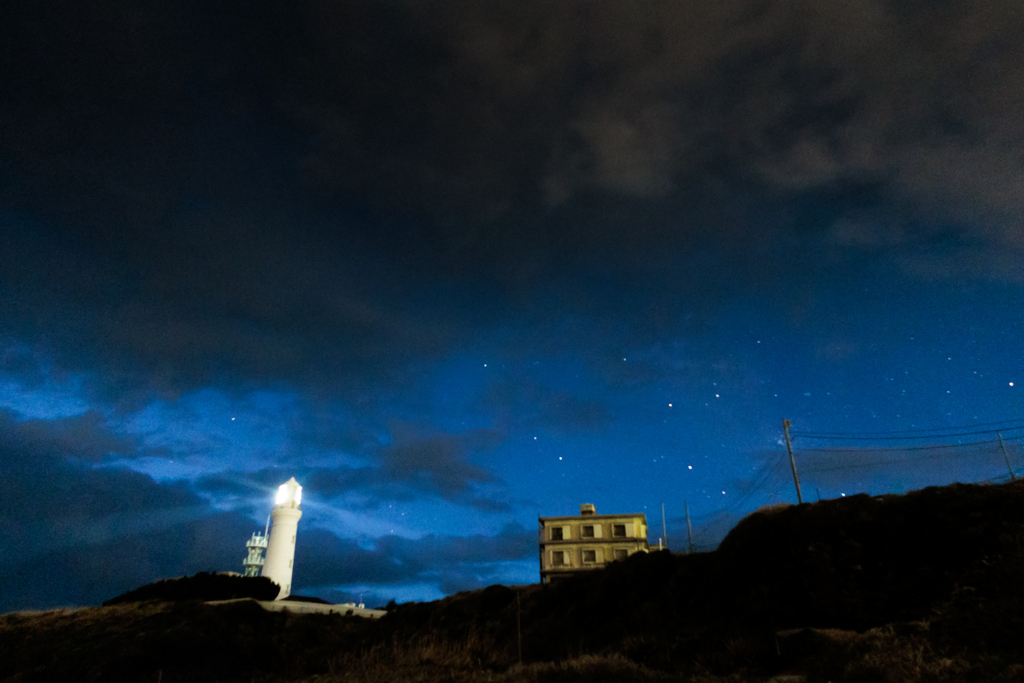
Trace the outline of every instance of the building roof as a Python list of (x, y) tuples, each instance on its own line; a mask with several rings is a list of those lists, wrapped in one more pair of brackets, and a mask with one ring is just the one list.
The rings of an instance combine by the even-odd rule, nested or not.
[(645, 513), (620, 513), (618, 514), (593, 514), (557, 516), (539, 517), (539, 521), (558, 520), (600, 519), (605, 519), (629, 517), (643, 517), (646, 522), (646, 517)]

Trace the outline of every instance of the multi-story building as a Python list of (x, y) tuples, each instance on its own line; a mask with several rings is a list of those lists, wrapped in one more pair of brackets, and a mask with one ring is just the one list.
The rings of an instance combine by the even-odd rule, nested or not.
[(642, 514), (597, 515), (594, 504), (581, 504), (580, 516), (539, 517), (540, 573), (541, 583), (547, 583), (554, 579), (604, 567), (612, 561), (623, 559), (637, 552), (648, 552), (646, 515)]

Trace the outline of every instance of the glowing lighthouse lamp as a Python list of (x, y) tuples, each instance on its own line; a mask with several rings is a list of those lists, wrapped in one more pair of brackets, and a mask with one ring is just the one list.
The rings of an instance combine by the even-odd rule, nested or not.
[(300, 507), (302, 488), (293, 477), (279, 487), (271, 514), (273, 523), (267, 544), (266, 558), (261, 573), (282, 587), (276, 599), (280, 600), (290, 596), (297, 529), (297, 524), (302, 515)]

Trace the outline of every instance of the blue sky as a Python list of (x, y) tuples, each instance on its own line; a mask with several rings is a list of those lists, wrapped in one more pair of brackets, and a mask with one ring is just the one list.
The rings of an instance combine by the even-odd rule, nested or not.
[(330, 3), (114, 3), (89, 10), (47, 0), (17, 8), (0, 29), (0, 475), (5, 492), (0, 518), (13, 535), (0, 560), (7, 586), (0, 610), (96, 603), (155, 579), (207, 570), (239, 570), (249, 534), (263, 527), (276, 486), (294, 475), (304, 487), (294, 590), (336, 600), (423, 600), (486, 585), (537, 581), (536, 516), (573, 514), (584, 501), (604, 512), (646, 512), (656, 542), (664, 502), (670, 547), (683, 549), (688, 502), (699, 548), (712, 549), (739, 517), (763, 505), (796, 500), (780, 426), (791, 419), (805, 500), (1009, 476), (994, 432), (1001, 431), (1012, 467), (1022, 467), (1023, 168), (1024, 49), (1018, 10), (962, 0), (894, 7), (878, 0), (825, 8), (803, 0), (707, 3), (520, 3), (514, 8), (353, 0)]

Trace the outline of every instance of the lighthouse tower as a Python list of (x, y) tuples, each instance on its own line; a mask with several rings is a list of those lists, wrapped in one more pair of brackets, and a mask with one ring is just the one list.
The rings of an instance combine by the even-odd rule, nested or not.
[(273, 521), (262, 571), (262, 575), (269, 578), (282, 587), (277, 600), (289, 597), (291, 589), (294, 556), (298, 521), (302, 515), (300, 507), (302, 488), (293, 477), (279, 487), (275, 500), (275, 506), (271, 513)]

